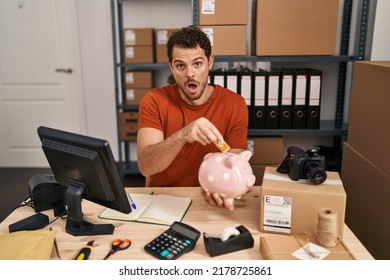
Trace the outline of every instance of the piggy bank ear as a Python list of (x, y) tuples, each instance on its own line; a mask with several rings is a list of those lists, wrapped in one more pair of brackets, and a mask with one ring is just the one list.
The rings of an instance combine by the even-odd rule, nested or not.
[(244, 150), (246, 151), (243, 151), (239, 154), (240, 156), (241, 157), (245, 159), (245, 160), (249, 162), (250, 159), (252, 155), (252, 152), (248, 150)]
[(230, 156), (226, 158), (225, 161), (226, 167), (231, 168), (235, 167), (234, 166), (234, 164), (238, 157), (236, 156)]

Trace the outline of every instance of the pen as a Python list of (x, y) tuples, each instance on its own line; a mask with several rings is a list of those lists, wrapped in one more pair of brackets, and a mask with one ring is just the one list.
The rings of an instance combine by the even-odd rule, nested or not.
[(92, 250), (92, 246), (94, 242), (95, 241), (91, 241), (86, 244), (88, 245), (83, 246), (75, 259), (76, 260), (86, 260), (88, 259), (90, 254)]
[(129, 199), (130, 201), (131, 207), (135, 210), (136, 209), (136, 205), (132, 199), (130, 194), (128, 194)]

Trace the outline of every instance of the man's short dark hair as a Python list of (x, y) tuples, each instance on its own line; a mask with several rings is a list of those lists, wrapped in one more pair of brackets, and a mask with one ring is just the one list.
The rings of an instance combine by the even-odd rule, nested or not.
[(211, 55), (211, 44), (208, 35), (202, 31), (199, 27), (192, 25), (185, 27), (180, 29), (174, 32), (169, 39), (167, 43), (167, 53), (169, 61), (172, 62), (173, 56), (172, 58), (173, 48), (176, 46), (182, 48), (195, 48), (198, 46), (203, 49), (208, 60)]

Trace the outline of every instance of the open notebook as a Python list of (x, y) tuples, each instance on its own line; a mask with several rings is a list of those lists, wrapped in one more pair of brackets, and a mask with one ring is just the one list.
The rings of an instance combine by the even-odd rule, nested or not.
[(132, 212), (128, 214), (122, 213), (118, 211), (107, 208), (99, 215), (100, 218), (107, 219), (147, 223), (167, 225), (171, 225), (175, 221), (181, 221), (185, 215), (192, 202), (191, 198), (187, 197), (181, 197), (159, 194), (161, 195), (139, 194), (129, 194), (136, 205), (136, 209), (132, 209)]

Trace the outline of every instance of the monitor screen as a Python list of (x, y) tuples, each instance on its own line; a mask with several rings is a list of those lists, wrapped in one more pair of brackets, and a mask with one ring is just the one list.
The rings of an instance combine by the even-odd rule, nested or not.
[(55, 178), (59, 185), (66, 187), (66, 201), (68, 213), (67, 219), (66, 230), (69, 233), (76, 236), (81, 235), (89, 235), (112, 234), (114, 230), (113, 224), (93, 224), (83, 219), (83, 214), (81, 208), (82, 199), (86, 199), (103, 206), (125, 213), (131, 213), (131, 207), (109, 144), (106, 140), (91, 137), (42, 126), (38, 128), (38, 134), (42, 144), (42, 148)]

